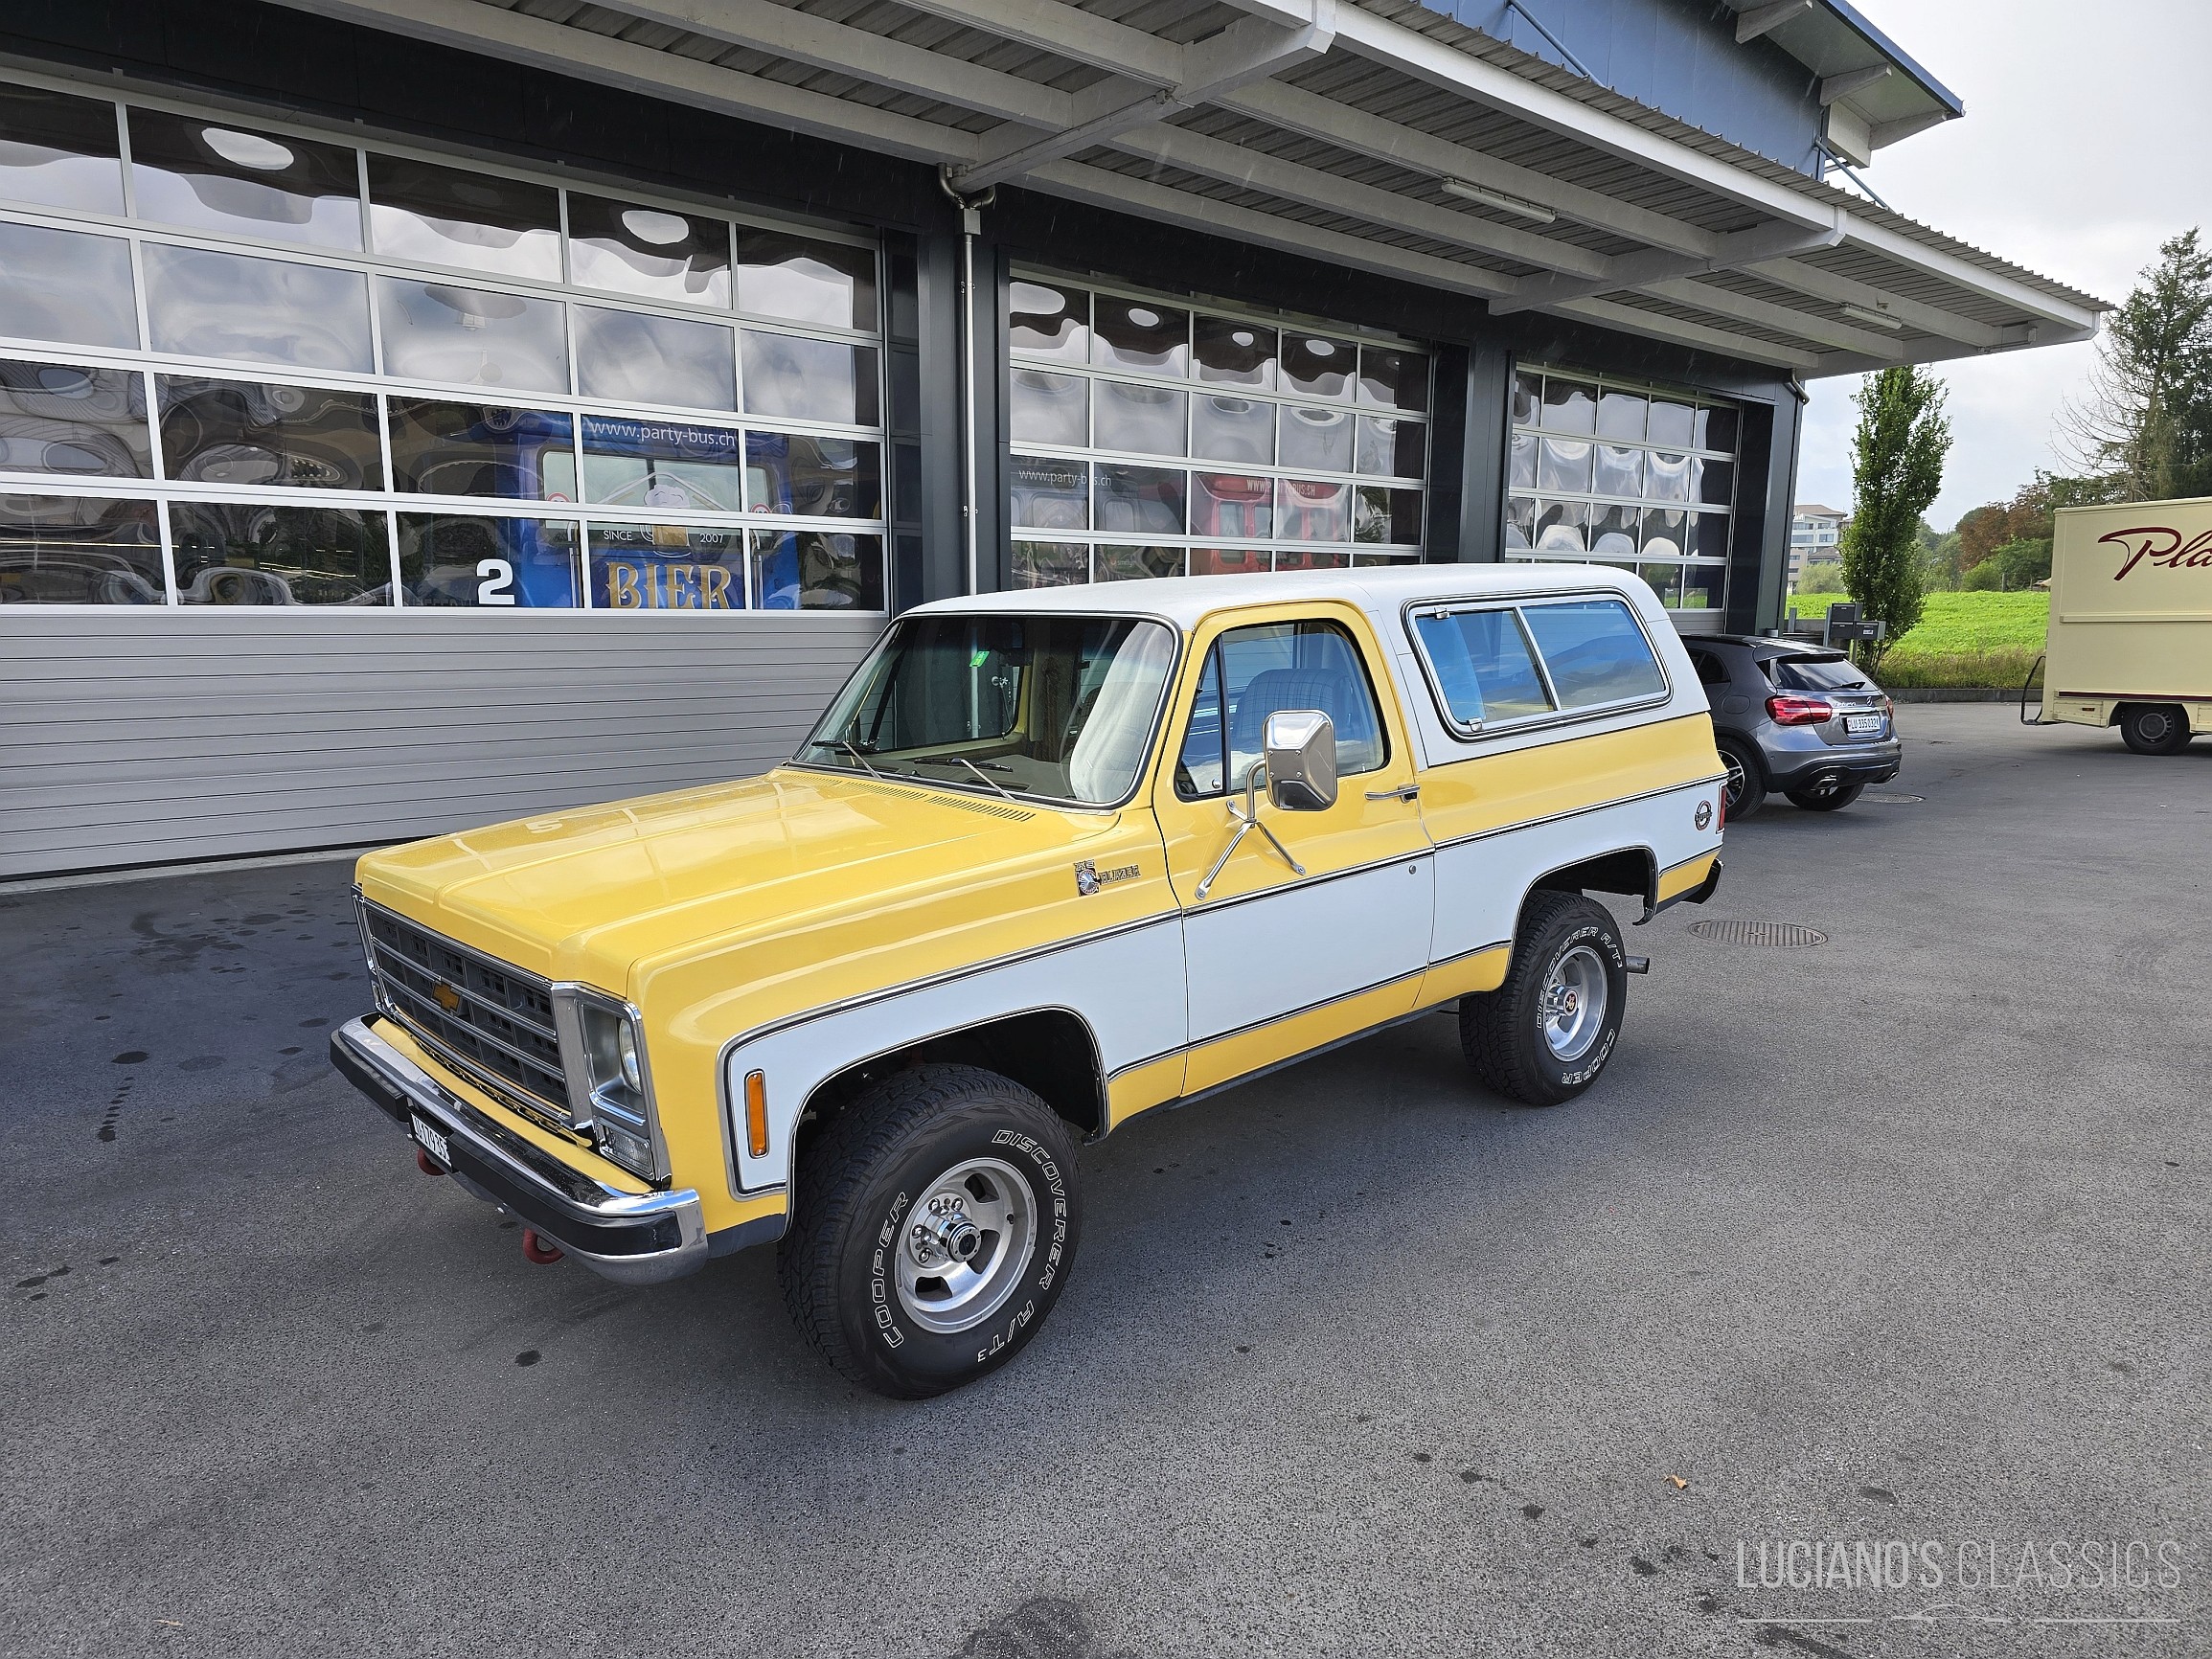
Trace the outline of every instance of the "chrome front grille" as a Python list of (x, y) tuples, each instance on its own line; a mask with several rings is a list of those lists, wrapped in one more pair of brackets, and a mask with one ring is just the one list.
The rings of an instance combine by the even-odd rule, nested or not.
[(436, 1053), (513, 1103), (567, 1125), (567, 1077), (562, 1065), (549, 982), (465, 947), (377, 906), (363, 901), (361, 911), (372, 978), (381, 1003)]

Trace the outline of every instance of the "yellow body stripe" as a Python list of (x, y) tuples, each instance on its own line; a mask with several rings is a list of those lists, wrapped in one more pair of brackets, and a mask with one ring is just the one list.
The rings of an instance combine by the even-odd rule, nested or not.
[(1661, 873), (1657, 884), (1657, 900), (1663, 902), (1694, 889), (1705, 880), (1718, 854), (1704, 854), (1685, 861)]
[(1543, 741), (1519, 749), (1482, 753), (1424, 770), (1420, 776), (1424, 818), (1434, 840), (1444, 843), (1712, 778), (1717, 766), (1710, 716), (1700, 713), (1650, 724), (1580, 738)]
[(1502, 985), (1510, 964), (1511, 947), (1502, 944), (1430, 966), (1423, 978), (1416, 1006), (1426, 1007), (1465, 995), (1495, 990)]

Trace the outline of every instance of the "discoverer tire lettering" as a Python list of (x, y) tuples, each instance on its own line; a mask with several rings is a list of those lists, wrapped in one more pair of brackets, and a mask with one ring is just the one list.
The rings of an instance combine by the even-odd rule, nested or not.
[[(1627, 964), (1616, 923), (1606, 907), (1579, 894), (1539, 890), (1528, 897), (1504, 984), (1495, 991), (1461, 998), (1459, 1019), (1463, 1055), (1480, 1081), (1492, 1091), (1527, 1106), (1559, 1104), (1586, 1089), (1601, 1074), (1617, 1043), (1626, 1001)], [(1585, 981), (1578, 993), (1585, 998), (1602, 986), (1603, 1003), (1590, 1033), (1577, 1034), (1575, 1050), (1562, 1057), (1546, 1042), (1546, 991), (1564, 964), (1580, 968)]]
[[(1080, 1239), (1075, 1144), (1066, 1125), (1034, 1093), (994, 1073), (969, 1066), (933, 1064), (905, 1070), (878, 1082), (801, 1144), (794, 1184), (794, 1222), (778, 1248), (779, 1276), (787, 1307), (801, 1332), (832, 1367), (854, 1383), (889, 1398), (922, 1398), (959, 1387), (1004, 1364), (1035, 1337), (1063, 1286)], [(988, 1263), (972, 1311), (952, 1306), (938, 1313), (901, 1283), (902, 1253), (935, 1248), (915, 1239), (948, 1219), (963, 1170), (979, 1198), (976, 1212), (1003, 1221), (999, 1231), (981, 1233), (976, 1261)], [(920, 1270), (914, 1258), (902, 1263), (910, 1277)]]

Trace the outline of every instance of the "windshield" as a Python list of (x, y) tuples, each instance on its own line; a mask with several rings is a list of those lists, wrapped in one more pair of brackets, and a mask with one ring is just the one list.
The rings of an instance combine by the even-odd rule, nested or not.
[(1130, 793), (1145, 761), (1175, 653), (1174, 635), (1161, 624), (1126, 618), (992, 615), (918, 617), (898, 623), (832, 706), (797, 759), (808, 764), (1096, 806), (1117, 805)]
[(1871, 689), (1864, 675), (1843, 655), (1784, 655), (1768, 660), (1765, 666), (1770, 681), (1778, 691), (1808, 693), (1831, 691)]

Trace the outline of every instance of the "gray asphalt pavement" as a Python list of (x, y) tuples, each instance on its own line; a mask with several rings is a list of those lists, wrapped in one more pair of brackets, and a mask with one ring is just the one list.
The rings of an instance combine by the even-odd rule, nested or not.
[[(1056, 1659), (1234, 1654), (2201, 1654), (2212, 1649), (2212, 1241), (2206, 1036), (2212, 1013), (2212, 741), (2171, 761), (2132, 757), (2110, 734), (2018, 728), (2007, 707), (1908, 707), (1903, 800), (1817, 816), (1780, 804), (1728, 833), (1726, 879), (1711, 906), (1673, 910), (1634, 936), (1654, 960), (1602, 1083), (1564, 1109), (1511, 1109), (1471, 1085), (1449, 1018), (1427, 1018), (1189, 1110), (1155, 1115), (1083, 1154), (1087, 1229), (1068, 1293), (1027, 1354), (979, 1387), (919, 1406), (855, 1394), (813, 1359), (785, 1320), (768, 1250), (647, 1290), (528, 1263), (491, 1210), (417, 1170), (398, 1131), (327, 1070), (324, 1039), (366, 1000), (340, 862), (0, 893), (0, 1654), (833, 1654)], [(1720, 943), (1688, 933), (1704, 917), (1807, 923), (1830, 943), (1798, 951)]]

